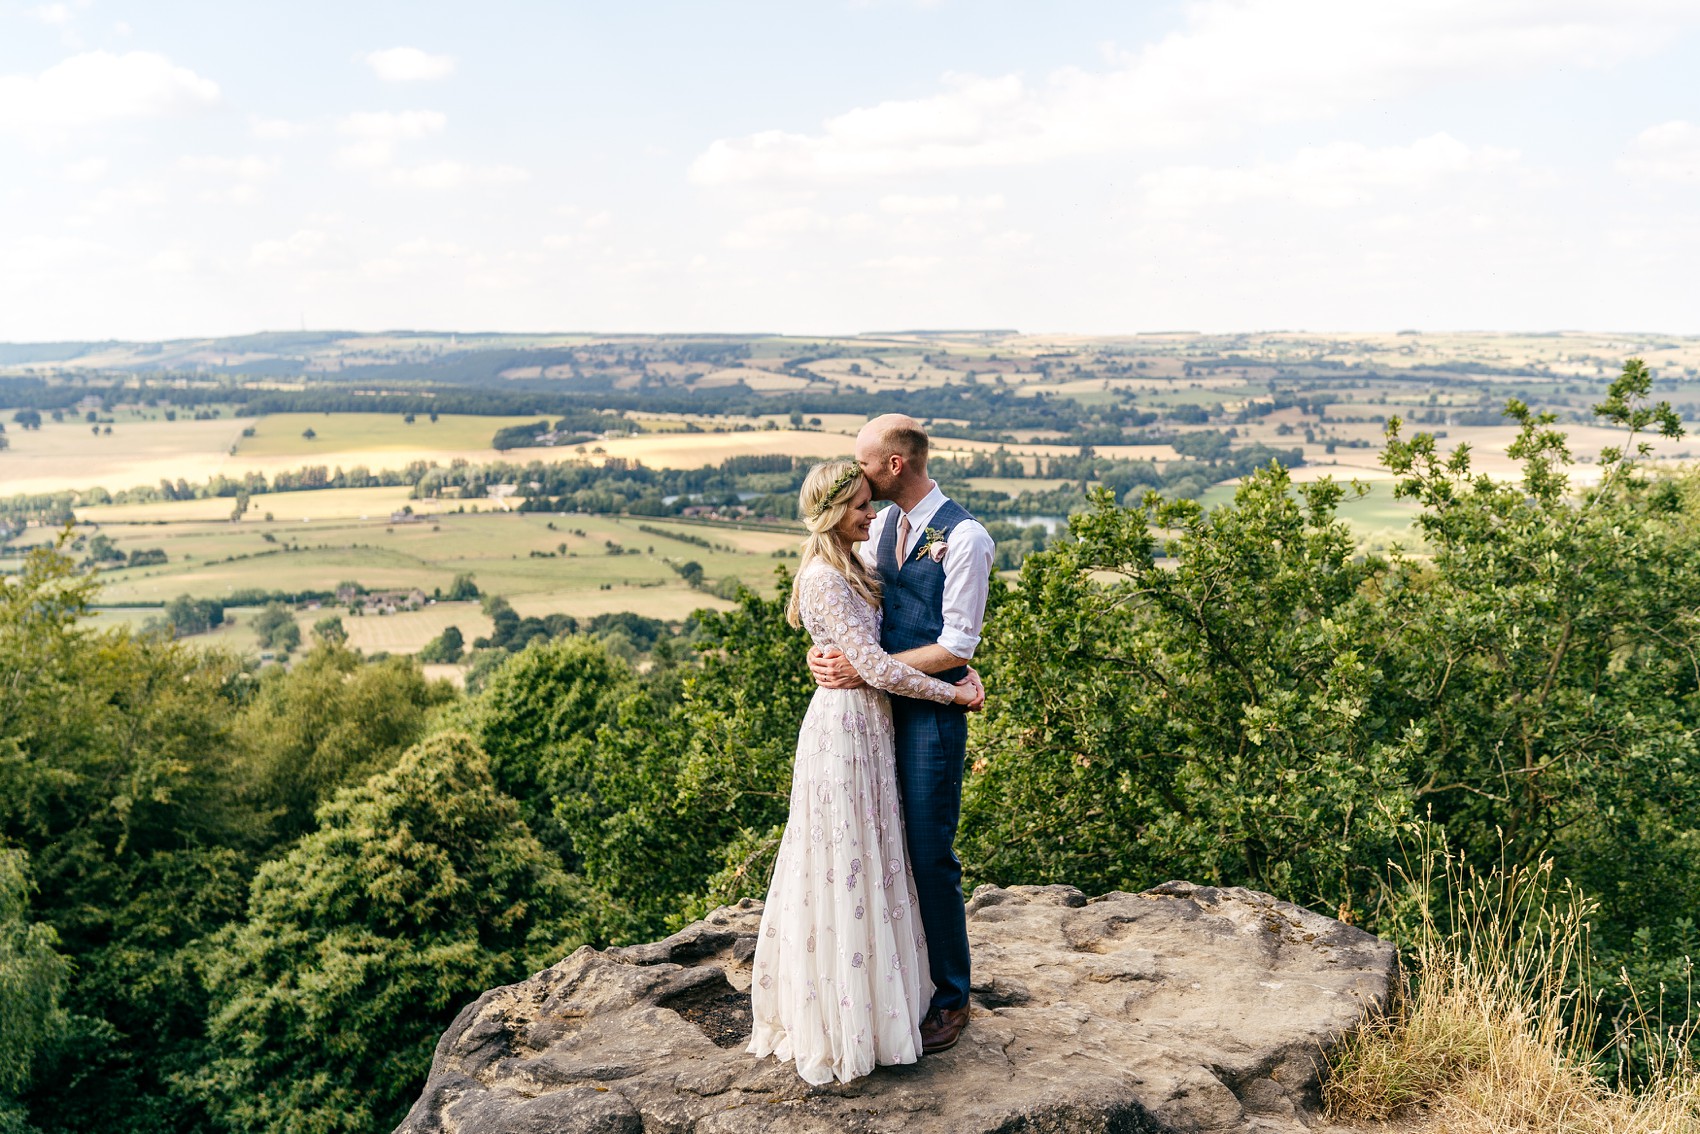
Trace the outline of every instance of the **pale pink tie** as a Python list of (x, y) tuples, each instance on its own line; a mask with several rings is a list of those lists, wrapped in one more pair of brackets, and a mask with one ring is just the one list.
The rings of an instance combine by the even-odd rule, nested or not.
[(909, 517), (905, 514), (900, 517), (897, 540), (897, 568), (900, 573), (906, 558), (906, 550), (911, 530)]

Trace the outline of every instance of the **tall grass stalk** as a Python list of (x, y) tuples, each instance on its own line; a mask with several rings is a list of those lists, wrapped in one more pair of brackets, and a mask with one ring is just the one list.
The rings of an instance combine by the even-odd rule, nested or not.
[[(1700, 1081), (1688, 1056), (1690, 1035), (1662, 1033), (1646, 1012), (1614, 1023), (1609, 1048), (1597, 1050), (1598, 1021), (1588, 983), (1590, 902), (1567, 882), (1555, 883), (1549, 861), (1533, 868), (1503, 867), (1483, 877), (1444, 853), (1429, 853), (1416, 874), (1398, 870), (1407, 902), (1408, 947), (1403, 992), (1388, 1015), (1371, 1021), (1335, 1049), (1324, 1093), (1329, 1113), (1339, 1121), (1416, 1121), (1415, 1130), (1465, 1134), (1538, 1131), (1584, 1134), (1700, 1134)], [(1632, 1049), (1646, 1053), (1643, 1073), (1631, 1082), (1623, 1056)]]

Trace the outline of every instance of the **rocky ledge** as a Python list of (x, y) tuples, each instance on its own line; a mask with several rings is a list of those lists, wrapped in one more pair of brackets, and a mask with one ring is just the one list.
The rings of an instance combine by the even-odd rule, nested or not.
[(975, 976), (971, 1022), (958, 1047), (912, 1066), (886, 1067), (852, 1084), (810, 1088), (788, 1066), (744, 1053), (751, 1022), (746, 988), (762, 905), (749, 901), (723, 908), (660, 943), (599, 951), (586, 947), (529, 980), (488, 992), (460, 1013), (438, 1045), (427, 1086), (397, 1134), (753, 1134), (766, 1131), (885, 1134), (1044, 1134), (1223, 1131), (1296, 1132), (1316, 1124), (1323, 1059), (1332, 1044), (1390, 996), (1398, 964), (1393, 946), (1359, 930), (1261, 893), (1171, 882), (1142, 893), (1088, 898), (1073, 887), (980, 887), (968, 907)]

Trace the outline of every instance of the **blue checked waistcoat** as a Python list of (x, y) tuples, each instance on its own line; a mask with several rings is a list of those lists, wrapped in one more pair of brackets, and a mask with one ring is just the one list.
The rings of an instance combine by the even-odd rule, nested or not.
[[(937, 643), (943, 628), (943, 592), (945, 577), (943, 566), (928, 557), (915, 558), (928, 541), (924, 533), (898, 571), (896, 542), (900, 515), (886, 520), (877, 549), (876, 562), (883, 586), (883, 622), (880, 646), (892, 654)], [(947, 498), (926, 526), (944, 533), (946, 541), (957, 524), (973, 517), (958, 504)], [(933, 675), (952, 684), (967, 674), (964, 666)]]

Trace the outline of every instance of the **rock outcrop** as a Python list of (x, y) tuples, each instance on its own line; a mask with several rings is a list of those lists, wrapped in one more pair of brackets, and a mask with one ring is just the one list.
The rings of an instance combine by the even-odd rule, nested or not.
[(1315, 1124), (1323, 1058), (1331, 1044), (1389, 997), (1398, 964), (1393, 946), (1363, 932), (1262, 893), (1171, 882), (1140, 894), (1115, 893), (1090, 899), (1071, 887), (980, 887), (968, 907), (975, 977), (971, 1023), (958, 1047), (912, 1066), (882, 1068), (853, 1084), (810, 1088), (788, 1066), (744, 1053), (750, 1027), (747, 981), (762, 906), (750, 900), (718, 911), (661, 943), (599, 951), (586, 947), (525, 982), (490, 991), (462, 1011), (440, 1041), (427, 1086), (397, 1134), (739, 1134), (765, 1132), (932, 1134), (1217, 1131), (1294, 1132)]

